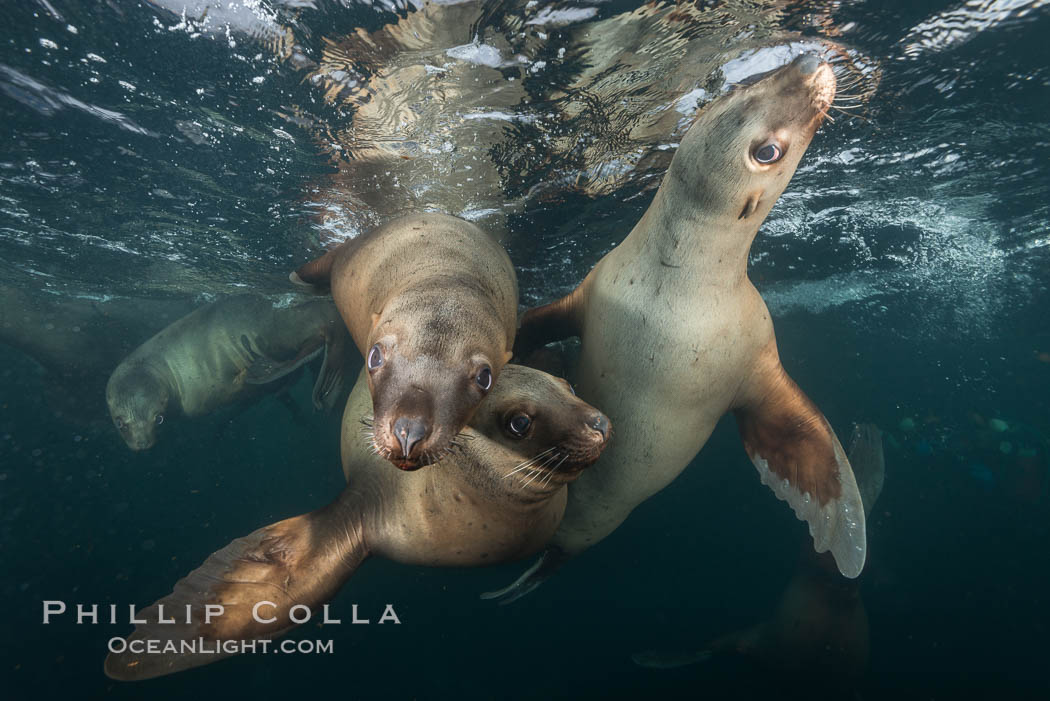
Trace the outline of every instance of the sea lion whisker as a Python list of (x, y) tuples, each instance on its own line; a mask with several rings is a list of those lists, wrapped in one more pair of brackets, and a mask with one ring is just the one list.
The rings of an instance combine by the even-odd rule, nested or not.
[[(527, 479), (523, 476), (520, 480), (522, 488), (526, 487), (528, 483), (532, 479)], [(531, 468), (526, 471), (530, 477), (530, 478), (534, 476), (537, 471)]]
[(548, 472), (547, 477), (542, 486), (546, 486), (557, 471), (569, 456), (569, 453), (565, 453), (561, 460), (552, 468)]
[(555, 451), (549, 458), (545, 460), (541, 466), (542, 468), (546, 468), (554, 462), (562, 453)]
[(555, 447), (551, 447), (530, 459), (523, 462), (518, 465), (506, 476), (508, 477), (524, 469), (526, 469), (535, 463), (535, 462), (549, 453), (555, 450)]
[(523, 487), (528, 486), (528, 484), (532, 482), (534, 480), (541, 474), (541, 470), (532, 470), (533, 473), (529, 480), (523, 484)]

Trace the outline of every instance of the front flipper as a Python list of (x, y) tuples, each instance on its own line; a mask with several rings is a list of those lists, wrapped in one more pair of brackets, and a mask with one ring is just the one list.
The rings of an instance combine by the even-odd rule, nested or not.
[(354, 347), (348, 331), (340, 319), (331, 324), (325, 335), (324, 358), (312, 391), (312, 398), (315, 408), (330, 411), (334, 409), (345, 388), (346, 365), (351, 357), (358, 357), (347, 350)]
[(251, 365), (246, 369), (244, 380), (246, 384), (255, 385), (267, 384), (282, 379), (319, 356), (325, 349), (324, 339), (319, 335), (303, 345), (295, 357), (287, 360), (281, 360), (270, 357), (254, 346), (245, 334), (241, 337), (242, 344), (252, 359)]
[(514, 582), (505, 588), (492, 592), (487, 592), (480, 595), (481, 599), (496, 601), (498, 605), (507, 605), (525, 596), (530, 593), (548, 579), (566, 562), (570, 559), (561, 549), (555, 546), (548, 546), (537, 561)]
[[(126, 651), (107, 655), (104, 672), (113, 679), (128, 681), (152, 678), (211, 663), (238, 653), (239, 643), (223, 645), (223, 641), (245, 641), (269, 639), (279, 636), (296, 626), (289, 617), (291, 607), (302, 603), (316, 613), (318, 607), (330, 600), (368, 555), (359, 533), (337, 502), (323, 509), (273, 524), (238, 539), (210, 556), (202, 565), (176, 584), (172, 593), (135, 615), (145, 621), (128, 637)], [(131, 652), (131, 646), (155, 645), (157, 652)], [(201, 645), (213, 652), (201, 652)]]
[(759, 472), (762, 482), (771, 488), (778, 498), (787, 501), (799, 519), (807, 522), (817, 552), (831, 551), (840, 572), (848, 578), (856, 578), (863, 568), (866, 552), (865, 517), (861, 497), (850, 465), (839, 442), (823, 414), (789, 377), (781, 365), (774, 346), (766, 351), (744, 387), (742, 400), (734, 411), (745, 449)]

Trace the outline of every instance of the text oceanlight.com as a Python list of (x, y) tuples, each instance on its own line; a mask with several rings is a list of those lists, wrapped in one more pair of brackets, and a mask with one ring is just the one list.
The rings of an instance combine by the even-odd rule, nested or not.
[(302, 654), (332, 654), (334, 650), (334, 640), (295, 640), (289, 639), (277, 641), (267, 639), (255, 640), (233, 640), (211, 641), (200, 638), (193, 640), (164, 641), (153, 639), (138, 639), (128, 640), (122, 637), (115, 637), (108, 640), (108, 651), (117, 654), (128, 652), (138, 655), (147, 654), (211, 654), (224, 655), (265, 653)]

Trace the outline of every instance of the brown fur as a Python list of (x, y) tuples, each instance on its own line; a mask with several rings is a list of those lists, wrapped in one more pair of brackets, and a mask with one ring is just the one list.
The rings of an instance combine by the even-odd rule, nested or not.
[[(305, 283), (331, 286), (332, 296), (358, 348), (367, 359), (372, 348), (378, 346), (384, 359), (382, 366), (370, 371), (368, 380), (375, 409), (375, 444), (382, 455), (402, 469), (415, 469), (439, 460), (486, 394), (474, 381), (484, 368), (491, 368), (493, 386), (510, 355), (516, 325), (517, 287), (513, 266), (499, 243), (473, 224), (447, 215), (419, 214), (401, 218), (345, 243), (300, 268), (294, 275)], [(406, 455), (395, 434), (395, 422), (410, 418), (423, 422), (427, 434)]]
[[(315, 610), (332, 598), (366, 558), (373, 555), (411, 564), (431, 566), (479, 566), (516, 559), (537, 551), (556, 529), (564, 509), (566, 485), (599, 456), (608, 438), (607, 422), (597, 410), (575, 397), (565, 382), (528, 367), (508, 366), (501, 382), (478, 408), (457, 452), (429, 470), (402, 472), (383, 468), (381, 459), (372, 454), (366, 428), (371, 407), (364, 370), (345, 408), (342, 432), (342, 459), (348, 485), (336, 501), (321, 509), (268, 526), (229, 544), (175, 585), (173, 592), (140, 613), (149, 623), (139, 625), (128, 640), (191, 641), (247, 640), (277, 637), (293, 627), (287, 614), (298, 603)], [(202, 654), (135, 654), (127, 652), (108, 656), (104, 667), (109, 677), (125, 680), (146, 679), (213, 662), (228, 655)], [(509, 432), (508, 421), (521, 413), (532, 418), (531, 428), (522, 439)], [(188, 604), (194, 614), (192, 623), (160, 624), (160, 604), (180, 621)], [(274, 623), (260, 623), (252, 617), (252, 608), (261, 600), (275, 603), (261, 614), (278, 618)], [(209, 624), (204, 622), (205, 604), (224, 604), (226, 613)]]
[[(817, 551), (832, 550), (842, 573), (855, 578), (864, 564), (864, 517), (850, 466), (826, 420), (781, 368), (769, 311), (746, 275), (749, 248), (758, 228), (789, 181), (836, 91), (832, 68), (814, 57), (802, 58), (708, 105), (689, 128), (651, 205), (626, 239), (600, 261), (572, 295), (524, 315), (516, 349), (524, 357), (533, 345), (558, 338), (570, 330), (580, 335), (579, 396), (603, 408), (617, 427), (618, 440), (571, 489), (565, 517), (541, 564), (500, 595), (512, 600), (537, 586), (560, 563), (603, 539), (625, 520), (634, 507), (669, 484), (695, 457), (724, 413), (735, 412), (748, 450), (763, 480), (809, 524)], [(782, 157), (766, 165), (756, 160), (760, 146), (777, 143)]]

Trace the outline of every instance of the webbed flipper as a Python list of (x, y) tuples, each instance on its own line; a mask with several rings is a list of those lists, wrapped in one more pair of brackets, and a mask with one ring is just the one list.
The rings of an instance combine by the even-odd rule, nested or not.
[(312, 398), (315, 408), (330, 411), (335, 409), (346, 388), (346, 367), (351, 358), (356, 358), (355, 349), (348, 331), (340, 319), (331, 324), (325, 334), (324, 357), (316, 378), (312, 393)]
[(329, 250), (322, 256), (301, 266), (289, 275), (289, 280), (300, 287), (327, 288), (330, 284), (331, 269), (341, 247), (340, 245)]
[(514, 356), (521, 359), (527, 358), (532, 352), (550, 343), (581, 334), (581, 302), (584, 298), (583, 290), (589, 279), (589, 276), (570, 294), (554, 302), (528, 310), (522, 317), (515, 337)]
[(284, 378), (319, 356), (325, 349), (324, 337), (318, 335), (302, 345), (296, 355), (290, 359), (282, 360), (268, 356), (259, 349), (253, 346), (246, 335), (242, 335), (241, 340), (244, 347), (252, 358), (252, 362), (245, 371), (244, 380), (246, 384), (255, 385), (268, 384)]
[[(137, 624), (124, 651), (107, 655), (104, 672), (113, 679), (129, 681), (151, 678), (214, 662), (239, 652), (240, 643), (229, 643), (230, 651), (221, 641), (265, 640), (282, 635), (295, 626), (289, 618), (290, 608), (301, 603), (314, 611), (330, 600), (368, 555), (362, 539), (338, 501), (328, 507), (267, 526), (235, 541), (211, 555), (201, 566), (175, 584), (173, 592), (135, 615), (147, 623)], [(155, 645), (157, 652), (131, 651), (141, 645)], [(212, 652), (201, 652), (202, 645)]]
[[(702, 662), (723, 654), (741, 655), (756, 660), (768, 669), (800, 671), (827, 685), (855, 680), (865, 667), (869, 651), (867, 618), (859, 592), (859, 583), (840, 577), (831, 553), (818, 554), (807, 544), (800, 558), (797, 569), (771, 617), (753, 626), (719, 637), (700, 650), (660, 650), (635, 653), (632, 658), (636, 665), (649, 668), (664, 669)], [(884, 461), (880, 430), (872, 424), (854, 426), (848, 456), (868, 514), (881, 492), (884, 474)]]
[(840, 572), (846, 577), (855, 578), (861, 573), (866, 557), (865, 517), (861, 497), (849, 462), (826, 418), (785, 372), (773, 346), (763, 354), (749, 378), (735, 413), (745, 449), (759, 472), (762, 482), (771, 488), (778, 498), (787, 501), (799, 519), (807, 522), (817, 552), (831, 551)]

